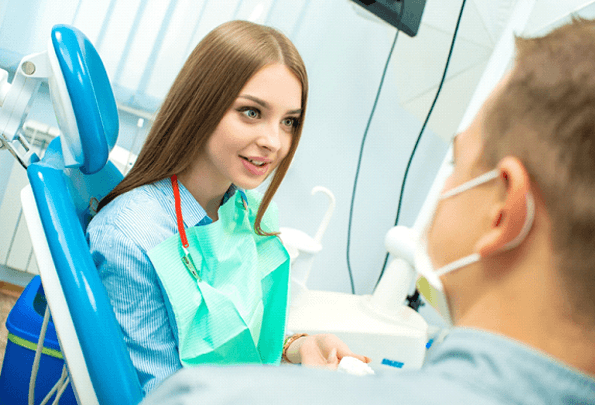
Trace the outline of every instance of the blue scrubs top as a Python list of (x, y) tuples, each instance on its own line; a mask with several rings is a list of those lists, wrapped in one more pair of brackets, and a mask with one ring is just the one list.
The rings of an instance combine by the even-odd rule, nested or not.
[(509, 338), (480, 330), (455, 328), (441, 344), (435, 344), (430, 350), (424, 366), (419, 370), (384, 373), (368, 376), (356, 376), (324, 370), (312, 369), (290, 365), (277, 368), (244, 366), (227, 368), (205, 367), (184, 369), (168, 379), (140, 404), (147, 405), (174, 404), (178, 405), (203, 404), (267, 404), (277, 403), (301, 405), (306, 404), (435, 404), (446, 405), (475, 404), (490, 405), (595, 404), (595, 379), (572, 368), (541, 352)]

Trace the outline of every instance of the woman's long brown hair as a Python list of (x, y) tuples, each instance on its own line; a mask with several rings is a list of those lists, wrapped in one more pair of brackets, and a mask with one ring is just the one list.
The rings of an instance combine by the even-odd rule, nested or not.
[(283, 64), (294, 73), (301, 82), (302, 87), (301, 108), (303, 112), (296, 126), (289, 152), (279, 165), (263, 198), (255, 220), (255, 232), (260, 235), (271, 235), (260, 228), (263, 216), (286, 173), (293, 158), (301, 135), (308, 94), (308, 80), (304, 63), (296, 48), (286, 36), (273, 28), (245, 21), (232, 21), (220, 25), (204, 37), (188, 58), (169, 91), (134, 165), (121, 183), (100, 202), (99, 210), (120, 195), (140, 186), (158, 181), (184, 171), (195, 160), (225, 114), (231, 106), (248, 80), (265, 65), (273, 63)]

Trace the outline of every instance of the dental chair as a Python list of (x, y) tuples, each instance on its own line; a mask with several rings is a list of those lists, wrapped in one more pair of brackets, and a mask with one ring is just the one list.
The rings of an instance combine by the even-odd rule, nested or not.
[[(21, 196), (24, 213), (37, 260), (43, 288), (77, 400), (80, 405), (99, 404), (103, 405), (136, 404), (142, 400), (141, 386), (124, 342), (122, 333), (89, 251), (85, 236), (85, 229), (96, 210), (98, 202), (118, 184), (123, 176), (107, 157), (116, 142), (119, 126), (117, 108), (108, 77), (98, 54), (89, 40), (75, 28), (59, 24), (52, 29), (48, 51), (25, 57), (19, 66), (11, 85), (0, 80), (0, 128), (3, 132), (2, 146), (10, 150), (27, 170), (30, 185), (22, 190)], [(47, 80), (62, 134), (51, 142), (41, 160), (34, 154), (20, 130), (29, 106), (41, 80)]]

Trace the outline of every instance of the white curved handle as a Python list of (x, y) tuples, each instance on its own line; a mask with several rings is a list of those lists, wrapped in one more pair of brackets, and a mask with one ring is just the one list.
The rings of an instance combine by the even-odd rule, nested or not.
[(372, 305), (377, 308), (383, 308), (385, 311), (394, 313), (398, 308), (402, 306), (416, 274), (414, 267), (416, 233), (413, 230), (404, 226), (397, 226), (390, 229), (387, 233), (385, 239), (385, 246), (389, 253), (394, 257), (388, 265), (373, 294), (372, 301)]
[(336, 202), (335, 198), (332, 192), (328, 189), (324, 187), (320, 186), (315, 186), (312, 190), (311, 194), (313, 195), (318, 192), (322, 192), (326, 194), (329, 199), (329, 206), (318, 229), (314, 238), (316, 242), (320, 243), (323, 235), (330, 221), (330, 219), (334, 211), (335, 206)]
[(390, 229), (385, 236), (385, 247), (390, 254), (396, 258), (400, 258), (406, 261), (409, 265), (413, 266), (415, 265), (416, 233), (411, 228), (400, 225)]

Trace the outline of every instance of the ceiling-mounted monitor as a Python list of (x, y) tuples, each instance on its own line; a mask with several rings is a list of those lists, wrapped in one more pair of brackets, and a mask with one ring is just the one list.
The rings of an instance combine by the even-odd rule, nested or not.
[(417, 34), (425, 6), (426, 0), (351, 0), (383, 20), (412, 37)]

